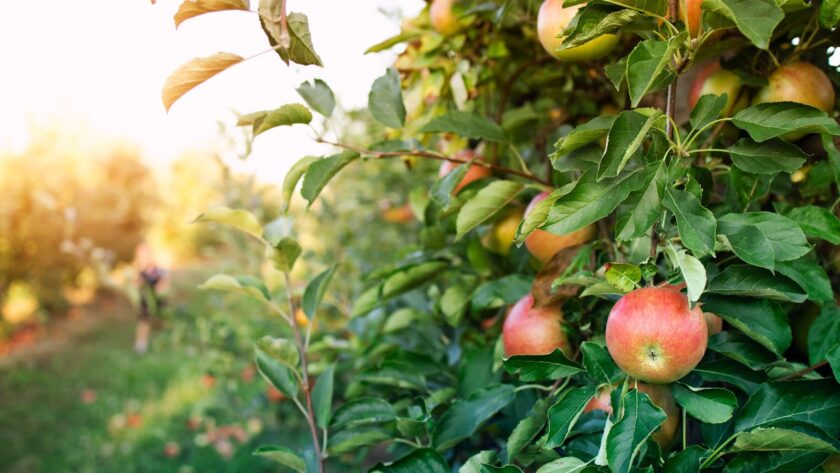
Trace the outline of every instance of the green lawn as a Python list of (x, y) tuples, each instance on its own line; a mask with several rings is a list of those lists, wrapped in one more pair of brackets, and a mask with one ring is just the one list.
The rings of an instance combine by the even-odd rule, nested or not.
[[(123, 303), (99, 315), (88, 331), (70, 336), (65, 342), (43, 353), (17, 357), (0, 368), (0, 472), (176, 472), (279, 471), (276, 466), (250, 454), (259, 445), (276, 443), (279, 431), (289, 440), (305, 438), (305, 433), (287, 419), (297, 418), (291, 406), (271, 404), (265, 396), (265, 384), (258, 374), (251, 380), (243, 379), (243, 369), (250, 365), (250, 348), (252, 341), (271, 330), (272, 322), (253, 303), (190, 290), (198, 276), (183, 276), (180, 291), (170, 308), (165, 329), (156, 333), (149, 354), (138, 357), (132, 350), (134, 323), (130, 308)], [(180, 450), (171, 457), (164, 455), (167, 443)], [(82, 401), (83, 390), (95, 392), (95, 400)]]

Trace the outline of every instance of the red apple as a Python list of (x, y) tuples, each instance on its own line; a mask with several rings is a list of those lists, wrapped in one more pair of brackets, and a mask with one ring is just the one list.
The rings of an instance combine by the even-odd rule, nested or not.
[[(492, 175), (490, 169), (484, 166), (476, 164), (472, 164), (467, 170), (463, 178), (454, 190), (456, 194), (463, 188), (473, 182)], [(463, 163), (449, 161), (444, 161), (439, 170), (439, 177), (443, 177), (451, 172)], [(468, 150), (457, 154), (456, 157), (465, 160), (472, 159), (475, 155), (474, 151)], [(481, 156), (476, 159), (481, 161)]]
[[(536, 230), (529, 235), (525, 241), (525, 245), (529, 252), (540, 261), (545, 264), (548, 261), (558, 252), (564, 249), (584, 243), (593, 239), (596, 233), (596, 227), (593, 223), (589, 225), (566, 235), (556, 235), (543, 230)], [(543, 192), (534, 197), (528, 206), (525, 212), (526, 215), (541, 201), (548, 197), (549, 192)]]
[(180, 455), (181, 449), (179, 444), (175, 442), (171, 441), (165, 444), (164, 449), (164, 455), (169, 458), (174, 458)]
[(723, 112), (723, 116), (730, 116), (746, 106), (747, 102), (746, 96), (741, 94), (742, 80), (734, 73), (725, 69), (721, 69), (719, 63), (714, 62), (702, 68), (692, 83), (689, 96), (690, 102), (690, 106), (693, 108), (701, 97), (708, 94), (719, 95), (727, 94), (727, 102)]
[(698, 364), (706, 350), (708, 334), (707, 324), (700, 307), (690, 308), (686, 296), (673, 286), (640, 288), (623, 296), (612, 308), (606, 324), (606, 344), (609, 352), (619, 367), (630, 376), (646, 382), (666, 384), (682, 378)]
[(381, 211), (381, 215), (383, 220), (388, 223), (405, 224), (412, 222), (414, 218), (413, 210), (409, 204), (405, 204), (397, 207), (390, 207)]
[[(679, 410), (668, 385), (657, 385), (638, 382), (637, 387), (638, 391), (647, 394), (652, 403), (664, 411), (667, 416), (666, 420), (651, 437), (664, 449), (670, 446), (675, 438), (680, 419)], [(607, 387), (600, 390), (589, 402), (584, 408), (584, 413), (596, 410), (605, 411), (608, 415), (612, 413), (611, 398), (612, 387)]]
[(436, 31), (445, 35), (450, 35), (458, 32), (461, 27), (457, 17), (453, 11), (453, 6), (454, 0), (433, 0), (429, 12), (431, 24)]
[(563, 314), (559, 307), (534, 307), (534, 300), (533, 295), (529, 293), (512, 306), (506, 316), (503, 326), (502, 335), (506, 356), (519, 355), (543, 355), (551, 353), (558, 348), (566, 352), (569, 348), (569, 344), (562, 327), (563, 323)]
[(583, 4), (574, 5), (567, 8), (563, 7), (564, 0), (546, 0), (542, 5), (539, 11), (537, 21), (538, 36), (541, 43), (548, 53), (560, 61), (577, 61), (598, 59), (610, 53), (618, 43), (619, 36), (614, 34), (606, 34), (595, 38), (581, 45), (560, 51), (556, 51), (566, 37), (560, 35), (569, 24)]
[(768, 77), (768, 85), (761, 89), (754, 98), (754, 103), (763, 103), (789, 101), (809, 105), (829, 113), (833, 110), (835, 102), (835, 91), (829, 78), (822, 70), (812, 64), (801, 62), (781, 66)]

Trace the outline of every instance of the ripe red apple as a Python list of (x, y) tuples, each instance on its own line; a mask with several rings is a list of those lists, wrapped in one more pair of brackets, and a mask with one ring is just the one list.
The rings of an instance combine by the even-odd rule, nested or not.
[(801, 62), (781, 66), (768, 77), (768, 85), (761, 89), (754, 98), (754, 104), (763, 103), (789, 101), (809, 105), (829, 113), (833, 110), (835, 102), (835, 91), (829, 78), (822, 70), (812, 64)]
[(285, 400), (285, 395), (279, 390), (270, 384), (266, 389), (266, 395), (270, 402), (275, 403), (279, 403)]
[(483, 239), (485, 246), (492, 251), (507, 257), (512, 246), (516, 231), (522, 219), (524, 213), (521, 208), (516, 208), (511, 210), (501, 219), (493, 224), (491, 231), (487, 233)]
[(722, 331), (723, 325), (723, 320), (718, 316), (710, 312), (703, 312), (703, 315), (706, 322), (707, 323), (708, 335), (710, 337)]
[[(472, 164), (467, 170), (463, 178), (454, 190), (456, 194), (463, 188), (473, 182), (492, 175), (490, 169), (484, 166), (476, 164)], [(443, 177), (451, 172), (463, 163), (449, 161), (444, 161), (439, 170), (439, 177)], [(456, 157), (466, 160), (471, 159), (476, 155), (473, 151), (467, 150), (457, 154)], [(481, 156), (476, 159), (481, 161)]]
[(680, 379), (694, 368), (702, 358), (707, 346), (708, 330), (706, 321), (699, 306), (690, 309), (686, 296), (673, 286), (640, 288), (623, 296), (612, 308), (606, 324), (606, 344), (609, 352), (619, 367), (630, 376), (646, 382), (666, 384)]
[[(670, 446), (675, 438), (680, 419), (680, 414), (669, 385), (657, 385), (638, 382), (637, 389), (641, 392), (647, 394), (652, 403), (664, 411), (667, 417), (665, 421), (651, 437), (664, 449)], [(607, 387), (600, 390), (589, 402), (584, 408), (584, 413), (596, 410), (603, 410), (608, 414), (612, 414), (611, 399), (611, 393), (614, 387)]]
[(692, 83), (689, 96), (690, 106), (693, 108), (701, 97), (708, 94), (719, 95), (727, 94), (727, 102), (722, 114), (726, 117), (730, 116), (746, 106), (748, 102), (746, 95), (741, 94), (741, 90), (743, 85), (742, 80), (735, 73), (721, 68), (718, 62), (714, 62), (702, 68)]
[(433, 0), (429, 12), (431, 24), (436, 31), (445, 35), (450, 35), (458, 32), (461, 27), (457, 17), (453, 11), (453, 6), (454, 0)]
[(506, 356), (519, 355), (543, 355), (548, 354), (559, 348), (565, 352), (569, 350), (569, 344), (562, 327), (563, 323), (563, 314), (559, 307), (534, 307), (534, 297), (529, 293), (512, 306), (507, 314), (503, 326), (502, 335)]
[(548, 53), (560, 61), (577, 61), (598, 59), (610, 53), (618, 43), (619, 36), (614, 34), (602, 35), (579, 46), (560, 51), (556, 51), (564, 40), (563, 36), (558, 37), (569, 24), (583, 4), (563, 8), (563, 0), (546, 0), (542, 5), (538, 13), (537, 26), (539, 40)]
[(179, 444), (172, 441), (170, 441), (165, 444), (164, 449), (164, 455), (169, 458), (174, 458), (180, 455), (181, 449)]
[[(543, 230), (536, 230), (529, 235), (525, 241), (525, 245), (529, 252), (540, 261), (545, 264), (548, 261), (558, 252), (564, 249), (587, 242), (593, 239), (596, 233), (596, 227), (593, 223), (588, 226), (565, 235), (556, 235)], [(534, 197), (526, 209), (525, 213), (526, 215), (541, 201), (548, 197), (549, 192), (543, 192)]]

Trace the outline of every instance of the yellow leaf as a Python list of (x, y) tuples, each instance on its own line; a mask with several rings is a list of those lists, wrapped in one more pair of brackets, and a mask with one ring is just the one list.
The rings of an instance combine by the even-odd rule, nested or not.
[(175, 15), (174, 20), (176, 28), (184, 21), (191, 18), (207, 13), (229, 10), (249, 10), (250, 6), (249, 0), (184, 0)]
[(220, 52), (207, 57), (196, 58), (182, 65), (168, 77), (163, 87), (162, 96), (163, 104), (168, 112), (173, 103), (193, 88), (226, 69), (245, 60), (240, 56), (230, 53)]

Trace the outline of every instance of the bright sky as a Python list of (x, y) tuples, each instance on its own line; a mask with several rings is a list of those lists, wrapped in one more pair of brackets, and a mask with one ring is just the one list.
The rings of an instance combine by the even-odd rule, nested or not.
[[(247, 57), (269, 48), (255, 14), (244, 12), (223, 12), (204, 15), (184, 22), (176, 32), (172, 18), (181, 0), (159, 0), (153, 7), (148, 0), (40, 0), (5, 2), (0, 7), (0, 42), (3, 54), (3, 71), (0, 75), (0, 150), (25, 147), (30, 123), (57, 122), (131, 140), (141, 145), (152, 162), (164, 163), (191, 149), (211, 149), (217, 136), (217, 120), (233, 125), (233, 110), (245, 112), (274, 108), (289, 102), (303, 102), (294, 90), (304, 80), (320, 77), (332, 87), (344, 109), (365, 106), (370, 85), (394, 59), (394, 52), (363, 56), (365, 48), (399, 32), (399, 22), (382, 12), (415, 14), (423, 7), (423, 0), (288, 0), (288, 11), (299, 11), (308, 15), (314, 44), (326, 67), (286, 65), (272, 52), (231, 68), (183, 96), (167, 115), (160, 100), (161, 88), (167, 76), (183, 62), (223, 50)], [(275, 129), (256, 138), (252, 170), (265, 180), (281, 180), (287, 168), (301, 156), (327, 152), (310, 141), (308, 127)], [(251, 0), (253, 10), (259, 0)]]

